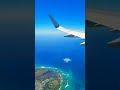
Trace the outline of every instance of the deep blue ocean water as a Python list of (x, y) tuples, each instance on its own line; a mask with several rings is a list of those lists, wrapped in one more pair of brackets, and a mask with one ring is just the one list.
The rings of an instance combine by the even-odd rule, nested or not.
[(110, 32), (111, 29), (106, 27), (104, 28), (88, 28), (88, 33), (86, 35), (86, 45), (85, 50), (86, 50), (85, 54), (86, 58), (85, 63), (85, 72), (86, 77), (85, 77), (87, 81), (86, 90), (120, 90), (120, 48), (111, 48), (107, 47), (107, 43), (110, 42), (110, 41), (120, 37), (120, 33), (118, 33)]
[[(68, 38), (63, 36), (66, 34), (58, 32), (52, 33), (54, 32), (48, 33), (42, 33), (41, 31), (41, 34), (36, 34), (35, 39), (35, 63), (36, 65), (45, 66), (53, 67), (61, 69), (62, 71), (71, 75), (72, 75), (73, 78), (72, 79), (70, 82), (71, 82), (75, 90), (80, 90), (78, 89), (83, 88), (82, 90), (84, 90), (85, 84), (84, 86), (85, 78), (85, 47), (81, 46), (80, 47), (80, 43), (84, 41), (79, 38)], [(65, 63), (63, 59), (65, 58), (68, 58), (72, 60), (68, 63)]]
[[(86, 78), (87, 84), (86, 89), (92, 90), (96, 90), (100, 89), (105, 90), (111, 89), (109, 90), (118, 90), (119, 87), (120, 89), (120, 61), (119, 56), (120, 52), (120, 48), (111, 48), (107, 47), (107, 43), (112, 40), (120, 37), (120, 33), (114, 33), (109, 31), (112, 29), (108, 28), (89, 28), (86, 36), (86, 47), (82, 47), (81, 48), (80, 43), (84, 41), (78, 38), (70, 38), (62, 37), (66, 34), (58, 32), (47, 34), (49, 33), (43, 33), (36, 35), (35, 49), (36, 51), (35, 57), (36, 61), (35, 63), (38, 65), (56, 67), (62, 69), (63, 71), (71, 74), (72, 72), (73, 79), (72, 81), (75, 87), (75, 90), (80, 90), (77, 88), (82, 87), (84, 87), (85, 78)], [(65, 58), (70, 58), (72, 61), (68, 63), (64, 63), (63, 59)], [(85, 51), (86, 49), (86, 53)]]

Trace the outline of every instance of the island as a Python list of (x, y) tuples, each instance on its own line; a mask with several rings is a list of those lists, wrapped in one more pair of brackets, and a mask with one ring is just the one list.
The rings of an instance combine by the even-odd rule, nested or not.
[(52, 68), (48, 67), (50, 68), (46, 67), (38, 67), (40, 68), (35, 68), (35, 90), (67, 90), (64, 88), (67, 88), (69, 86), (67, 76), (69, 75), (67, 75), (60, 70), (56, 68)]

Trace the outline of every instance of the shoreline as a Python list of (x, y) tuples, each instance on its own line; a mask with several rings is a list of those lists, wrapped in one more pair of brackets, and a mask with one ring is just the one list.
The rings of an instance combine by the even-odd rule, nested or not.
[(47, 69), (53, 71), (54, 71), (59, 74), (59, 76), (61, 80), (60, 81), (60, 85), (59, 90), (64, 90), (71, 85), (68, 84), (69, 78), (70, 75), (65, 73), (65, 72), (60, 69), (52, 67), (44, 66), (39, 66), (41, 65), (37, 66), (39, 65), (35, 66), (35, 69)]

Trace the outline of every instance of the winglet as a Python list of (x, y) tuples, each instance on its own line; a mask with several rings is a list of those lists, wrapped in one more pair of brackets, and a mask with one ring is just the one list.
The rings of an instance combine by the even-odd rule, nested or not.
[(51, 15), (49, 15), (50, 19), (55, 27), (56, 28), (60, 27), (59, 26), (59, 25)]

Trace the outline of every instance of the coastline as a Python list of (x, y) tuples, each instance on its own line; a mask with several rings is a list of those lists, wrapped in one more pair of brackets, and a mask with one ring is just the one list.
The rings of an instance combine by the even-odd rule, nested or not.
[(69, 90), (67, 88), (70, 86), (68, 82), (69, 82), (70, 75), (62, 70), (57, 68), (44, 66), (36, 65), (35, 66), (35, 70), (38, 69), (46, 69), (52, 71), (54, 71), (59, 74), (60, 78), (60, 85), (59, 90)]

